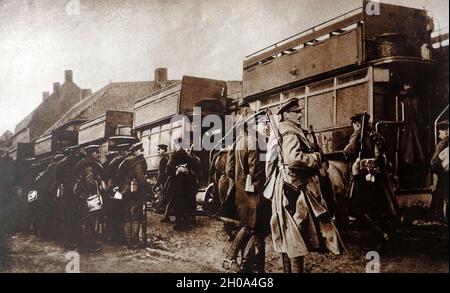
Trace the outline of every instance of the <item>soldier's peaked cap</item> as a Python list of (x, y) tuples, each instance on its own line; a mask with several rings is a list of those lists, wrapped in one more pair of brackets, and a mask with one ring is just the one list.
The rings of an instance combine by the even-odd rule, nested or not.
[(168, 145), (164, 144), (158, 144), (158, 148), (160, 149), (167, 150), (168, 149)]
[(438, 123), (437, 123), (436, 127), (437, 125), (437, 129), (445, 129), (449, 127), (449, 121), (447, 120), (443, 120), (445, 121), (442, 121)]
[(106, 157), (110, 157), (114, 155), (118, 154), (118, 151), (108, 151), (106, 155)]
[(120, 144), (116, 146), (116, 149), (119, 150), (128, 150), (130, 147), (130, 143), (123, 143), (125, 144)]
[(296, 98), (292, 98), (290, 99), (281, 105), (277, 113), (278, 114), (282, 114), (286, 112), (299, 112), (304, 109), (304, 108), (299, 105), (299, 100)]
[(80, 147), (76, 146), (70, 146), (68, 147), (63, 150), (64, 154), (70, 153), (75, 151)]
[(98, 151), (99, 147), (99, 145), (91, 144), (93, 145), (89, 145), (84, 148), (85, 151), (89, 153), (96, 151)]
[(143, 149), (143, 144), (142, 142), (138, 142), (134, 144), (130, 147), (129, 151), (135, 151), (141, 149)]
[(368, 113), (362, 112), (364, 113), (358, 113), (352, 116), (350, 119), (352, 122), (362, 122), (363, 116), (365, 116), (365, 121), (368, 121), (370, 119), (370, 115)]

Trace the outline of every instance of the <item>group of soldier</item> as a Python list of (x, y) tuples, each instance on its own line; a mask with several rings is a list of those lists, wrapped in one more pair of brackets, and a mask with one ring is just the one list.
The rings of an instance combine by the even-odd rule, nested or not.
[[(56, 154), (44, 169), (34, 160), (14, 161), (7, 155), (1, 158), (0, 188), (1, 192), (1, 233), (20, 230), (47, 237), (61, 237), (68, 246), (93, 251), (101, 250), (100, 239), (123, 243), (133, 250), (147, 243), (147, 195), (157, 194), (156, 211), (163, 214), (161, 222), (170, 222), (174, 215), (174, 230), (187, 229), (196, 223), (197, 195), (201, 173), (200, 160), (192, 151), (192, 146), (179, 137), (173, 141), (174, 150), (169, 157), (167, 145), (157, 145), (160, 159), (158, 177), (152, 188), (146, 175), (147, 167), (142, 143), (120, 145), (106, 154), (106, 162), (100, 163), (99, 145), (90, 145), (84, 148), (74, 146)], [(297, 98), (286, 101), (277, 111), (279, 122), (269, 112), (265, 117), (263, 134), (257, 128), (256, 115), (251, 115), (249, 105), (241, 105), (247, 118), (238, 123), (239, 130), (232, 146), (216, 153), (211, 163), (213, 179), (221, 206), (216, 215), (220, 216), (232, 242), (222, 265), (225, 269), (238, 272), (265, 272), (265, 239), (271, 234), (274, 250), (280, 254), (284, 272), (304, 272), (304, 256), (312, 252), (340, 254), (345, 248), (336, 224), (334, 183), (328, 172), (329, 163), (321, 150), (313, 131), (302, 129), (302, 109)], [(349, 216), (365, 223), (376, 239), (374, 249), (382, 250), (390, 246), (396, 235), (395, 225), (399, 210), (389, 176), (392, 172), (387, 156), (384, 138), (369, 126), (370, 115), (362, 113), (351, 117), (353, 132), (343, 152), (350, 170), (350, 182), (347, 195)], [(448, 204), (448, 121), (438, 124), (440, 140), (432, 160), (432, 167), (435, 173), (436, 206), (444, 201)], [(264, 136), (266, 149), (262, 150), (258, 135)]]
[(2, 234), (19, 231), (53, 239), (62, 239), (68, 247), (93, 252), (101, 250), (103, 241), (125, 244), (130, 249), (144, 248), (147, 243), (147, 202), (152, 199), (154, 194), (159, 195), (155, 205), (156, 210), (165, 214), (160, 222), (170, 222), (173, 215), (175, 219), (174, 230), (185, 229), (196, 223), (196, 195), (199, 187), (200, 159), (191, 152), (192, 147), (179, 138), (173, 141), (174, 149), (169, 158), (167, 154), (168, 146), (164, 144), (157, 145), (160, 158), (160, 166), (157, 182), (152, 186), (147, 175), (147, 164), (143, 154), (143, 142), (119, 144), (105, 154), (105, 158), (101, 162), (99, 145), (89, 145), (85, 147), (73, 146), (57, 152), (45, 166), (33, 158), (15, 161), (7, 154), (1, 158), (1, 198)]
[[(260, 157), (262, 151), (257, 141), (258, 131), (248, 131), (252, 123), (247, 119), (232, 147), (221, 151), (214, 159), (215, 178), (222, 207), (219, 213), (233, 241), (223, 262), (224, 269), (239, 272), (264, 272), (265, 256), (265, 237), (271, 234), (275, 252), (280, 252), (284, 273), (304, 272), (304, 256), (311, 252), (339, 254), (345, 247), (336, 224), (336, 201), (333, 192), (335, 185), (328, 172), (329, 163), (318, 145), (313, 131), (301, 129), (303, 115), (299, 100), (294, 98), (281, 105), (277, 113), (279, 120), (279, 124), (268, 114), (265, 119), (266, 153), (265, 166)], [(350, 182), (346, 196), (348, 200), (346, 212), (349, 220), (361, 222), (370, 231), (374, 239), (371, 249), (381, 252), (391, 253), (397, 237), (395, 225), (399, 219), (399, 209), (390, 179), (393, 170), (387, 158), (386, 144), (383, 137), (369, 126), (370, 115), (364, 112), (351, 117), (353, 132), (343, 152), (349, 171)], [(431, 162), (439, 178), (438, 188), (441, 201), (448, 201), (448, 122), (444, 121), (438, 125), (441, 141)], [(238, 225), (237, 233), (232, 234), (228, 224), (234, 222)], [(442, 155), (446, 149), (446, 159)]]
[(146, 232), (143, 228), (145, 195), (149, 192), (145, 175), (147, 168), (146, 162), (142, 154), (142, 143), (118, 145), (116, 150), (108, 153), (107, 159), (103, 164), (100, 162), (99, 145), (90, 145), (84, 148), (76, 146), (67, 148), (62, 152), (57, 152), (44, 169), (34, 158), (22, 161), (14, 161), (6, 155), (2, 160), (2, 172), (11, 176), (9, 181), (2, 180), (2, 198), (8, 203), (2, 206), (2, 219), (10, 219), (14, 224), (4, 226), (3, 232), (22, 231), (53, 239), (62, 239), (68, 247), (92, 252), (101, 250), (100, 240), (120, 241), (131, 248), (137, 248), (142, 242), (140, 235)]

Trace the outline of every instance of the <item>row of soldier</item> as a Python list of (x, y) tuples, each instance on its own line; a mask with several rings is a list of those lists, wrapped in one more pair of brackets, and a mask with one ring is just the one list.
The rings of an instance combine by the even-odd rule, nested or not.
[[(199, 187), (200, 161), (180, 137), (174, 141), (175, 151), (167, 156), (167, 145), (159, 145), (160, 164), (158, 178), (151, 191), (145, 175), (147, 165), (142, 153), (142, 143), (117, 146), (116, 151), (108, 152), (106, 163), (99, 163), (99, 148), (96, 144), (84, 148), (72, 147), (55, 156), (44, 171), (32, 160), (15, 162), (6, 156), (2, 158), (1, 191), (5, 194), (17, 194), (20, 201), (20, 213), (7, 213), (14, 200), (2, 196), (2, 217), (17, 224), (22, 221), (21, 226), (43, 236), (62, 236), (66, 243), (94, 251), (99, 250), (98, 235), (111, 240), (127, 244), (129, 248), (137, 248), (146, 241), (146, 195), (153, 193), (160, 195), (156, 207), (163, 215), (161, 222), (170, 222), (171, 215), (175, 216), (174, 230), (186, 228), (195, 223), (196, 207), (196, 195)], [(232, 243), (223, 264), (224, 268), (245, 272), (264, 272), (266, 239), (271, 233), (275, 251), (281, 253), (284, 272), (302, 272), (304, 265), (304, 256), (313, 251), (339, 253), (345, 249), (335, 223), (335, 199), (333, 191), (339, 183), (328, 174), (329, 162), (325, 159), (312, 132), (301, 129), (302, 110), (296, 98), (283, 103), (277, 112), (281, 121), (277, 124), (269, 114), (265, 120), (267, 151), (265, 162), (261, 158), (262, 152), (253, 131), (248, 130), (253, 124), (246, 120), (232, 147), (218, 152), (211, 162), (213, 177), (221, 207), (218, 213), (228, 228), (234, 225), (234, 231), (228, 230)], [(367, 224), (377, 240), (373, 248), (379, 250), (389, 246), (395, 236), (394, 222), (399, 215), (398, 207), (389, 178), (390, 165), (387, 159), (384, 139), (369, 127), (370, 115), (363, 113), (352, 116), (351, 123), (354, 131), (343, 152), (350, 168), (348, 194), (350, 215)], [(448, 165), (448, 121), (439, 127), (446, 130), (445, 143), (440, 143), (433, 160), (435, 166), (441, 166), (438, 156), (446, 147)], [(2, 230), (9, 222), (2, 220)], [(243, 258), (237, 262), (239, 251)]]
[[(258, 142), (258, 130), (249, 131), (249, 127), (256, 127), (255, 121), (246, 119), (239, 135), (231, 148), (218, 153), (212, 161), (221, 208), (218, 213), (228, 229), (231, 222), (238, 225), (237, 233), (233, 234), (228, 230), (233, 241), (222, 265), (225, 269), (237, 272), (264, 272), (265, 256), (265, 238), (271, 234), (275, 252), (280, 252), (284, 272), (302, 272), (304, 268), (304, 256), (312, 252), (340, 254), (345, 247), (335, 223), (335, 199), (333, 191), (337, 184), (345, 184), (329, 176), (328, 171), (329, 163), (323, 155), (312, 131), (301, 129), (302, 109), (297, 99), (291, 99), (281, 105), (277, 113), (280, 119), (279, 124), (268, 114), (265, 119), (266, 125), (265, 133), (267, 149), (265, 163), (260, 159), (263, 152)], [(344, 151), (344, 155), (352, 171), (348, 196), (350, 200), (350, 214), (366, 224), (377, 240), (372, 247), (378, 251), (389, 247), (395, 235), (394, 223), (398, 216), (398, 207), (388, 175), (390, 170), (386, 155), (384, 139), (369, 127), (368, 123), (370, 116), (365, 113), (354, 115), (351, 120), (354, 131)], [(241, 256), (238, 262), (239, 252)]]
[(161, 156), (159, 178), (151, 191), (150, 181), (146, 177), (147, 165), (143, 155), (143, 143), (118, 145), (106, 154), (106, 161), (100, 163), (99, 145), (90, 145), (84, 148), (77, 146), (67, 148), (62, 152), (57, 152), (44, 169), (33, 157), (23, 161), (14, 161), (7, 155), (2, 158), (2, 179), (2, 198), (7, 204), (2, 204), (2, 215), (12, 223), (4, 225), (4, 230), (30, 232), (40, 236), (56, 239), (62, 238), (68, 247), (73, 248), (77, 247), (87, 251), (97, 251), (101, 249), (100, 239), (124, 244), (133, 249), (145, 246), (147, 241), (147, 219), (146, 215), (148, 195), (156, 193), (161, 195), (157, 202), (159, 209), (163, 209), (164, 215), (162, 222), (169, 222), (171, 215), (175, 216), (174, 230), (187, 228), (196, 222), (196, 195), (199, 187), (200, 159), (191, 152), (189, 145), (185, 145), (180, 137), (173, 142), (175, 150), (169, 158), (166, 154), (168, 145), (158, 145), (158, 151)]
[(89, 145), (83, 149), (77, 146), (67, 148), (62, 152), (58, 152), (44, 169), (33, 159), (22, 161), (13, 161), (4, 157), (2, 165), (8, 164), (3, 170), (11, 175), (11, 180), (2, 184), (3, 197), (10, 205), (2, 205), (8, 212), (3, 214), (14, 222), (3, 230), (30, 232), (40, 236), (56, 239), (62, 238), (68, 247), (89, 251), (97, 251), (101, 249), (100, 240), (124, 241), (129, 248), (137, 248), (141, 243), (140, 234), (145, 234), (146, 230), (143, 225), (145, 196), (148, 192), (148, 186), (145, 174), (147, 167), (146, 162), (142, 155), (142, 143), (131, 145), (119, 145), (116, 151), (107, 153), (107, 162), (100, 164), (99, 145)]

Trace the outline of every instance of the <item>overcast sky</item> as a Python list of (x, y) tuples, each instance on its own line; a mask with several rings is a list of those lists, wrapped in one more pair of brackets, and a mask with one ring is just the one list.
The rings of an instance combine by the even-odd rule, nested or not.
[[(64, 82), (64, 70), (72, 69), (75, 82), (82, 88), (91, 88), (94, 92), (111, 81), (134, 81), (153, 80), (154, 68), (167, 66), (170, 79), (179, 79), (184, 75), (189, 75), (227, 80), (242, 80), (242, 61), (246, 55), (333, 17), (360, 6), (362, 0), (163, 0), (133, 1), (111, 0), (106, 1), (82, 0), (71, 0), (75, 5), (66, 5), (70, 0), (0, 0), (0, 135), (8, 129), (13, 131), (15, 124), (32, 111), (42, 101), (42, 91), (51, 91), (53, 82)], [(435, 16), (436, 26), (448, 27), (448, 0), (387, 0), (383, 2), (428, 9)], [(81, 3), (77, 14), (76, 2)]]

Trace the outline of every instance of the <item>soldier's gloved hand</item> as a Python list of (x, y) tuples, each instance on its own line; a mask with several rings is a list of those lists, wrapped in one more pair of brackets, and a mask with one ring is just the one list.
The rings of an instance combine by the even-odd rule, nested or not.
[(313, 153), (316, 158), (316, 159), (318, 166), (321, 166), (321, 160), (322, 162), (321, 153), (319, 152), (315, 152)]
[(320, 174), (320, 175), (324, 177), (328, 175), (328, 164), (325, 160), (325, 162), (321, 162), (321, 166), (319, 170)]
[(357, 158), (353, 164), (352, 167), (352, 174), (353, 176), (357, 176), (359, 174), (360, 164), (360, 158)]

